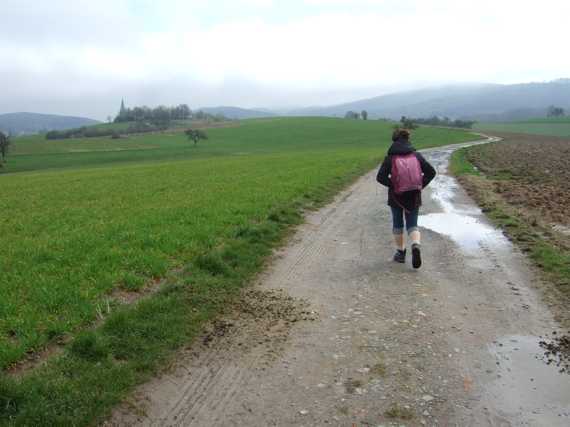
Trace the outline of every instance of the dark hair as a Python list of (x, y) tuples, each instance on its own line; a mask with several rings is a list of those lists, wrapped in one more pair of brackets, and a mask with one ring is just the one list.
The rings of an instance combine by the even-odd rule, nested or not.
[(395, 129), (392, 135), (392, 141), (394, 142), (400, 139), (409, 140), (410, 136), (410, 131), (406, 129), (402, 128), (398, 128), (396, 129)]

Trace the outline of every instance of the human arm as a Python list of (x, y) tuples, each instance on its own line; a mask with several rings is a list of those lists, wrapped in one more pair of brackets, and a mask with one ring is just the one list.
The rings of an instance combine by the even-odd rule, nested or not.
[(377, 174), (376, 180), (381, 184), (387, 187), (391, 187), (390, 175), (391, 171), (391, 161), (390, 156), (386, 156)]

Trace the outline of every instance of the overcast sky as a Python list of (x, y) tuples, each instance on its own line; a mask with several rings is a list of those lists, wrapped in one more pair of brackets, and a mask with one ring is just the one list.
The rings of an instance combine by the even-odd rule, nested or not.
[(70, 114), (102, 119), (117, 112), (122, 96), (129, 106), (186, 103), (192, 107), (226, 105), (249, 107), (285, 107), (329, 104), (374, 96), (397, 90), (451, 82), (480, 82), (511, 83), (548, 80), (570, 76), (570, 57), (568, 53), (570, 0), (280, 0), (45, 0), (0, 0), (0, 113), (22, 111)]

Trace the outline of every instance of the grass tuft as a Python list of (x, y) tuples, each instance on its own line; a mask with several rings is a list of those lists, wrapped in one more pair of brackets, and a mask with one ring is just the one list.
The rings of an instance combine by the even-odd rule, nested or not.
[(415, 417), (414, 413), (410, 408), (406, 408), (401, 406), (397, 404), (393, 404), (389, 409), (385, 411), (384, 415), (388, 418), (392, 419), (411, 420)]
[(140, 290), (145, 284), (145, 278), (131, 272), (127, 272), (123, 274), (123, 278), (120, 284), (121, 288), (127, 291), (131, 292)]
[(201, 254), (196, 257), (195, 264), (197, 267), (209, 273), (214, 276), (230, 275), (230, 270), (220, 254), (216, 252), (210, 252), (205, 254)]
[(19, 411), (20, 403), (24, 400), (21, 392), (14, 381), (8, 378), (0, 376), (0, 420), (7, 420), (17, 415)]
[(298, 210), (292, 207), (290, 208), (283, 208), (273, 211), (269, 213), (268, 218), (271, 221), (283, 224), (297, 224), (301, 221), (301, 216)]
[(89, 361), (98, 361), (102, 360), (108, 356), (108, 348), (98, 335), (91, 331), (84, 332), (77, 336), (71, 345), (70, 350), (70, 354)]

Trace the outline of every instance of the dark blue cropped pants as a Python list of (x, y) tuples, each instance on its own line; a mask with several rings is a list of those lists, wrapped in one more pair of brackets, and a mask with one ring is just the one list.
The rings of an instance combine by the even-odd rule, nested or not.
[(418, 231), (418, 227), (417, 223), (418, 221), (419, 207), (411, 211), (406, 211), (400, 207), (391, 207), (393, 223), (393, 234), (399, 235), (403, 234), (404, 228), (404, 218), (405, 220), (405, 227), (408, 234), (412, 233), (414, 231)]

